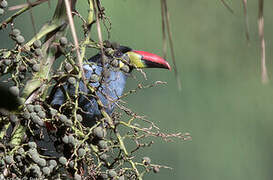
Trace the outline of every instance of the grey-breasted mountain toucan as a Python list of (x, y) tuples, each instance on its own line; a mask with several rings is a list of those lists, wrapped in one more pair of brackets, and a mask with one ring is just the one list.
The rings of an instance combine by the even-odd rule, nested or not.
[[(103, 104), (106, 111), (110, 116), (115, 106), (115, 101), (122, 95), (128, 75), (136, 68), (160, 68), (171, 69), (171, 68), (167, 61), (157, 55), (148, 52), (142, 51), (137, 51), (125, 46), (121, 46), (117, 48), (105, 53), (105, 63), (106, 75), (102, 84), (99, 79), (102, 75), (103, 67), (101, 54), (98, 54), (90, 58), (83, 66), (85, 73), (86, 79), (89, 80), (89, 83), (92, 87), (97, 88), (97, 95)], [(82, 81), (80, 81), (79, 89), (84, 95), (80, 95), (79, 100), (79, 105), (85, 113), (83, 117), (84, 121), (89, 122), (96, 118), (101, 118), (101, 112), (96, 100), (93, 96), (87, 96), (89, 91)], [(72, 84), (66, 83), (61, 89), (60, 87), (54, 92), (52, 100), (50, 105), (57, 107), (61, 106), (65, 101), (65, 91), (67, 91), (72, 95), (75, 88)], [(93, 78), (98, 76), (99, 78)]]

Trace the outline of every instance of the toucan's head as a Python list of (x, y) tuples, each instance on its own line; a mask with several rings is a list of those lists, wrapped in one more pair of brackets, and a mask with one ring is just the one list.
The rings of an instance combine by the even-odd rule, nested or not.
[[(116, 57), (120, 57), (120, 59), (118, 63), (120, 65), (118, 65), (121, 69), (126, 63), (126, 61), (127, 61), (127, 65), (129, 65), (131, 70), (135, 68), (162, 68), (171, 70), (171, 68), (167, 61), (159, 56), (158, 55), (143, 51), (132, 50), (131, 48), (124, 46), (120, 46), (116, 51), (114, 55)], [(125, 59), (126, 60), (125, 62), (123, 61), (121, 61)]]

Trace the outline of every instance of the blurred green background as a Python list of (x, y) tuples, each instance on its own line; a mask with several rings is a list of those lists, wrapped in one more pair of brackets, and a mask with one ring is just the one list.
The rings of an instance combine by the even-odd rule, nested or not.
[[(144, 81), (140, 74), (135, 73), (147, 84), (156, 80), (167, 81), (169, 85), (156, 88), (148, 89), (131, 96), (127, 99), (132, 109), (141, 114), (145, 114), (161, 128), (170, 132), (191, 132), (193, 140), (185, 142), (177, 141), (170, 143), (159, 141), (149, 149), (148, 147), (143, 155), (151, 157), (153, 162), (167, 165), (173, 167), (173, 170), (163, 170), (158, 174), (149, 174), (145, 179), (204, 180), (270, 180), (273, 176), (273, 157), (272, 153), (273, 143), (273, 115), (272, 58), (273, 26), (272, 22), (273, 16), (271, 9), (273, 1), (265, 1), (265, 30), (267, 63), (270, 81), (268, 85), (262, 85), (260, 79), (260, 68), (259, 39), (257, 29), (258, 2), (248, 1), (250, 36), (249, 47), (245, 37), (243, 9), (241, 1), (228, 1), (235, 14), (231, 14), (220, 1), (188, 0), (173, 0), (168, 2), (178, 68), (182, 82), (182, 92), (178, 91), (175, 78), (173, 72), (155, 69), (147, 70), (148, 81)], [(162, 55), (162, 42), (161, 27), (160, 0), (106, 0), (102, 2), (106, 9), (106, 14), (111, 18), (112, 26), (111, 40), (130, 46), (135, 49), (148, 51)], [(52, 15), (54, 3), (52, 0), (50, 11), (46, 4), (33, 10), (35, 25), (37, 29)], [(33, 34), (29, 13), (24, 16), (16, 20), (16, 24), (28, 38)], [(8, 44), (7, 32), (1, 31), (0, 37), (1, 41), (0, 47), (10, 47), (14, 44)], [(86, 2), (82, 0), (78, 6), (78, 11), (86, 15)], [(127, 85), (127, 90), (136, 87), (136, 81), (131, 79)], [(168, 61), (171, 62), (171, 57), (168, 53)], [(26, 2), (22, 0), (9, 3)], [(90, 51), (90, 56), (96, 52)]]

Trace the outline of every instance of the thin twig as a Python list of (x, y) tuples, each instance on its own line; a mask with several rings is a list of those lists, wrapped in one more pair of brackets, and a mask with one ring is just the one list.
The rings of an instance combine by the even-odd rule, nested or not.
[(223, 4), (229, 11), (229, 13), (230, 11), (233, 15), (234, 13), (233, 9), (229, 6), (225, 0), (221, 0), (221, 1)]
[(7, 9), (10, 11), (17, 10), (23, 8), (29, 7), (33, 7), (47, 1), (50, 1), (48, 0), (38, 0), (32, 3), (30, 2), (28, 2), (24, 4), (12, 6)]
[(18, 11), (6, 19), (0, 23), (0, 30), (6, 27), (7, 24), (13, 22), (14, 19), (20, 15), (33, 7), (34, 7), (43, 3), (44, 2), (48, 1), (46, 0), (39, 0), (35, 2), (34, 3), (28, 4)]
[(162, 26), (162, 31), (163, 47), (163, 55), (164, 59), (166, 59), (167, 53), (167, 46), (166, 35), (166, 31), (165, 18), (164, 3), (163, 1), (165, 0), (161, 0), (161, 10)]
[(168, 36), (169, 38), (169, 42), (171, 53), (172, 59), (174, 66), (174, 71), (177, 82), (179, 92), (180, 90), (181, 92), (182, 87), (180, 78), (178, 72), (176, 62), (174, 50), (173, 40), (172, 39), (172, 35), (170, 27), (170, 16), (169, 14), (166, 0), (161, 1), (163, 2), (164, 6), (166, 22)]
[(81, 71), (82, 75), (82, 79), (85, 80), (85, 76), (83, 68), (83, 64), (80, 52), (79, 47), (78, 39), (75, 27), (73, 19), (70, 5), (69, 0), (65, 0), (65, 3), (67, 15), (70, 27), (71, 27), (71, 31), (75, 46), (76, 50), (77, 57), (78, 63), (78, 65)]
[(100, 1), (98, 0), (92, 0), (94, 5), (96, 4), (96, 6), (94, 8), (94, 12), (96, 16), (96, 20), (97, 30), (99, 42), (101, 54), (102, 66), (103, 67), (102, 72), (102, 77), (104, 78), (101, 78), (101, 82), (99, 83), (103, 84), (104, 83), (103, 79), (104, 79), (106, 73), (105, 60), (105, 56), (103, 46), (103, 41), (101, 29), (100, 23), (99, 12), (98, 12), (100, 8)]
[(242, 0), (243, 2), (244, 13), (245, 19), (245, 33), (247, 41), (249, 42), (250, 38), (249, 33), (249, 25), (248, 21), (247, 8), (247, 0)]
[[(33, 13), (31, 8), (29, 12), (30, 12), (30, 15), (31, 21), (33, 28), (34, 34), (36, 37), (37, 32), (36, 34), (37, 31), (35, 25)], [(31, 6), (31, 2), (28, 0), (27, 1), (27, 2), (29, 5), (30, 6)]]
[(263, 9), (264, 5), (263, 7), (264, 2), (263, 0), (259, 0), (259, 4), (258, 21), (258, 27), (260, 40), (261, 52), (261, 79), (264, 84), (268, 82), (267, 68), (266, 65), (265, 51), (265, 47), (264, 30), (264, 24)]

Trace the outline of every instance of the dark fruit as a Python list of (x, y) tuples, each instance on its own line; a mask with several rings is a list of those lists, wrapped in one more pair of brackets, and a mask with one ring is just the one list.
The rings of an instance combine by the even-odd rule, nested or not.
[(16, 35), (16, 40), (18, 44), (21, 44), (25, 42), (25, 40), (23, 36), (22, 35), (18, 35), (17, 37)]
[(31, 148), (37, 148), (37, 144), (34, 142), (28, 142), (28, 146)]
[(105, 137), (106, 136), (106, 132), (103, 128), (99, 126), (99, 127), (94, 128), (93, 131), (94, 135), (97, 137), (101, 139)]
[(98, 143), (99, 148), (102, 149), (107, 149), (108, 146), (106, 141), (102, 140), (101, 139)]
[(144, 164), (147, 165), (149, 165), (151, 163), (151, 159), (148, 157), (143, 157), (143, 159), (142, 159)]
[(67, 161), (67, 159), (66, 158), (62, 156), (62, 157), (59, 158), (59, 161), (62, 165), (66, 165)]
[(33, 44), (33, 47), (36, 48), (40, 48), (42, 44), (40, 40), (35, 40)]
[(15, 36), (19, 36), (21, 33), (22, 32), (18, 29), (13, 29), (11, 33), (11, 34)]
[(0, 2), (0, 7), (5, 8), (8, 6), (8, 2), (6, 0), (2, 0), (1, 4)]
[(111, 178), (113, 178), (117, 176), (117, 172), (116, 174), (115, 170), (112, 169), (108, 171), (108, 176)]
[(155, 166), (154, 168), (153, 166), (153, 171), (154, 173), (158, 173), (160, 171), (159, 167)]
[(34, 72), (36, 72), (40, 71), (40, 65), (38, 64), (34, 64), (32, 68)]
[(67, 45), (68, 41), (66, 37), (61, 37), (59, 41), (61, 43), (59, 44), (63, 46)]

